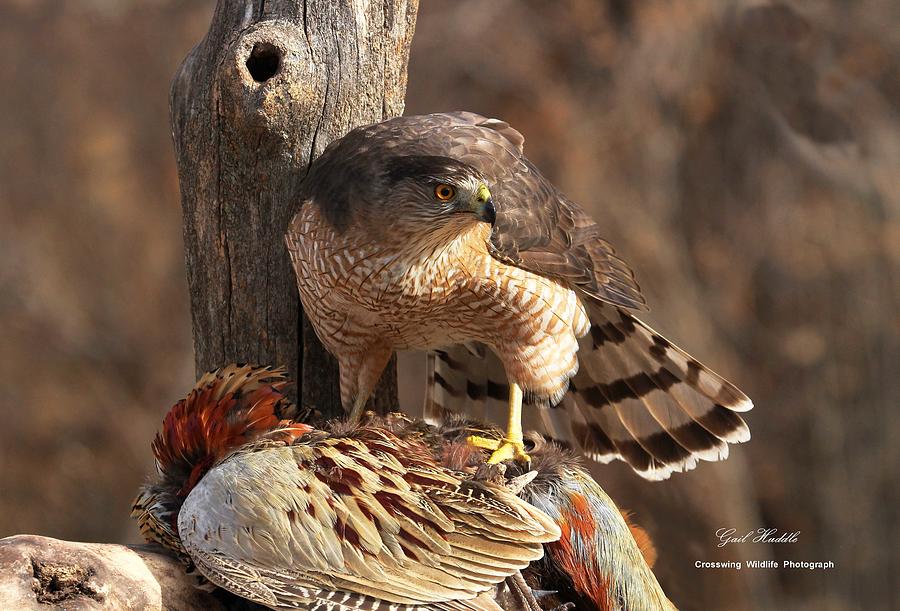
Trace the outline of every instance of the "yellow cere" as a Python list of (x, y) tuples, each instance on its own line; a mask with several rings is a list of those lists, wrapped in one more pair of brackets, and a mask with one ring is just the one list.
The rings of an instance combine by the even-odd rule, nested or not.
[(481, 202), (486, 201), (491, 198), (491, 194), (487, 186), (483, 183), (481, 183), (478, 188), (477, 195), (477, 200)]

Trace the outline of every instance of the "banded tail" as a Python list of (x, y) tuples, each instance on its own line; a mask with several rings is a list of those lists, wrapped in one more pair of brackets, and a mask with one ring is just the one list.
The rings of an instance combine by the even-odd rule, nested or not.
[[(728, 444), (746, 442), (750, 437), (749, 429), (739, 413), (752, 409), (752, 403), (744, 393), (621, 308), (595, 302), (588, 305), (591, 322), (590, 332), (579, 340), (578, 369), (563, 400), (556, 407), (525, 406), (523, 430), (535, 430), (547, 437), (579, 450), (592, 459), (605, 463), (617, 459), (626, 461), (639, 475), (651, 480), (667, 479), (672, 473), (694, 469), (699, 460), (718, 461), (728, 457)], [(425, 418), (431, 422), (441, 421), (451, 413), (464, 413), (470, 417), (503, 425), (507, 414), (507, 379), (499, 359), (483, 344), (453, 347), (428, 353)]]

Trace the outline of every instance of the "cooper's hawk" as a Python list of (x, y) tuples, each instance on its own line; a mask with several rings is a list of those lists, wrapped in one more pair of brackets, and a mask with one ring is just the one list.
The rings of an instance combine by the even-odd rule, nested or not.
[(717, 460), (727, 456), (728, 443), (748, 440), (750, 431), (738, 413), (753, 406), (743, 393), (628, 313), (646, 306), (631, 270), (600, 235), (602, 229), (576, 204), (563, 196), (523, 154), (524, 137), (504, 122), (465, 112), (396, 118), (354, 130), (328, 146), (312, 166), (300, 189), (301, 208), (289, 226), (287, 239), (303, 305), (322, 343), (339, 361), (342, 403), (357, 417), (394, 350), (429, 350), (429, 389), (425, 415), (434, 419), (458, 410), (492, 421), (508, 401), (508, 431), (491, 460), (523, 457), (521, 403), (553, 409), (526, 409), (527, 425), (551, 437), (580, 446), (588, 456), (605, 462), (620, 457), (646, 478), (660, 479), (695, 466), (698, 459)]

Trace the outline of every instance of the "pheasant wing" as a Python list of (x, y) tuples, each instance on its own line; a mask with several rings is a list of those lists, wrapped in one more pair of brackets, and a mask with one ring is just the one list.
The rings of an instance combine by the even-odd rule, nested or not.
[(363, 598), (409, 607), (472, 600), (543, 554), (542, 543), (559, 537), (559, 530), (549, 518), (498, 486), (471, 481), (435, 465), (421, 447), (373, 428), (364, 437), (332, 437), (287, 445), (263, 444), (231, 456), (209, 472), (186, 499), (178, 518), (179, 533), (189, 555), (211, 582), (268, 606), (334, 603), (346, 594), (343, 604)]

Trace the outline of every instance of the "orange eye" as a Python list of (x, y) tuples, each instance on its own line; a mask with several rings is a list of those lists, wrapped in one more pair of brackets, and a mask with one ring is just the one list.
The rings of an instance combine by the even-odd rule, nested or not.
[(450, 200), (454, 197), (456, 193), (455, 188), (450, 185), (446, 184), (439, 184), (435, 189), (435, 195), (438, 200), (445, 202)]

